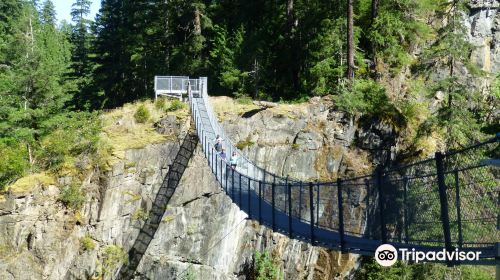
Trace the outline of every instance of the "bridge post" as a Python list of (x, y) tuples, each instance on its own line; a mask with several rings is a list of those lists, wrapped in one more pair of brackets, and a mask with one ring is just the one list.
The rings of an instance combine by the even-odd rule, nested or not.
[(302, 181), (300, 181), (299, 188), (299, 220), (302, 220), (302, 215), (301, 217), (302, 209), (302, 183), (303, 185)]
[(317, 187), (317, 193), (316, 202), (317, 200), (316, 207), (317, 205), (316, 210), (316, 226), (319, 226), (319, 217), (320, 195), (320, 185), (318, 182)]
[(262, 224), (262, 183), (260, 180), (258, 183), (259, 202), (259, 206), (258, 204), (259, 212), (259, 223)]
[(219, 171), (220, 175), (220, 181), (222, 185), (223, 179), (224, 181), (223, 174), (223, 164), (224, 166), (223, 160), (224, 159), (220, 158), (220, 173)]
[(212, 149), (211, 164), (211, 168), (213, 173), (214, 173), (214, 175), (217, 169), (215, 167), (215, 172), (214, 172), (214, 167), (213, 169), (214, 165), (215, 155), (215, 151), (216, 150)]
[(204, 135), (203, 140), (204, 138), (204, 143), (205, 153), (208, 163), (209, 166), (210, 164), (210, 160), (208, 146), (207, 137), (205, 133), (203, 133)]
[(275, 231), (276, 231), (275, 218), (275, 183), (273, 182), (271, 186), (272, 187), (271, 192), (272, 190), (272, 230)]
[(234, 170), (231, 166), (231, 197), (234, 201), (235, 200), (234, 187)]
[(225, 190), (227, 195), (229, 195), (228, 182), (229, 173), (228, 175), (229, 170), (228, 167), (227, 162), (224, 164), (225, 174)]
[(313, 184), (311, 181), (309, 184), (309, 189), (310, 207), (310, 229), (311, 239), (311, 243), (313, 246), (315, 242), (314, 231), (314, 203), (313, 188)]
[(291, 189), (291, 185), (289, 182), (286, 187), (288, 187), (288, 225), (289, 225), (288, 229), (289, 233), (289, 237), (291, 238), (293, 237), (292, 224), (292, 200), (291, 193), (292, 195)]
[(379, 195), (380, 220), (381, 232), (381, 238), (383, 244), (387, 243), (387, 232), (384, 213), (384, 205), (384, 197), (382, 172), (383, 172), (381, 167), (378, 167), (376, 171), (375, 172), (376, 184), (378, 189)]
[(242, 205), (242, 195), (241, 191), (242, 193), (241, 180), (241, 173), (239, 173), (239, 204), (241, 209)]
[(496, 280), (500, 280), (500, 242), (497, 242), (495, 246), (495, 252), (496, 270)]
[(407, 199), (407, 195), (409, 179), (405, 176), (403, 179), (403, 209), (404, 229), (404, 240), (407, 245), (409, 241), (408, 232), (408, 218)]
[(344, 239), (345, 235), (344, 228), (344, 221), (343, 208), (342, 187), (341, 179), (339, 177), (337, 180), (337, 188), (338, 208), (339, 228), (339, 234), (340, 240), (341, 252), (344, 253), (346, 252), (345, 247), (345, 243)]
[(460, 199), (459, 180), (459, 175), (458, 170), (454, 170), (454, 174), (456, 202), (457, 219), (458, 235), (458, 244), (459, 248), (462, 248), (463, 244), (462, 222), (461, 219), (461, 203)]
[[(453, 250), (451, 242), (451, 233), (450, 228), (448, 208), (448, 204), (446, 192), (446, 187), (444, 175), (444, 171), (443, 154), (440, 152), (436, 152), (435, 156), (436, 164), (437, 177), (439, 193), (440, 202), (441, 218), (442, 222), (444, 239), (445, 243), (445, 247), (448, 252)], [(450, 265), (450, 263), (447, 264)]]
[(251, 208), (251, 181), (249, 177), (248, 178), (248, 186), (247, 184), (248, 190), (247, 194), (248, 202), (248, 215), (251, 220), (251, 213), (252, 215)]
[[(284, 184), (285, 188), (288, 186), (288, 174), (287, 177), (285, 179), (285, 186)], [(287, 202), (287, 197), (289, 196), (285, 195), (285, 214), (286, 212), (286, 205), (288, 205)]]

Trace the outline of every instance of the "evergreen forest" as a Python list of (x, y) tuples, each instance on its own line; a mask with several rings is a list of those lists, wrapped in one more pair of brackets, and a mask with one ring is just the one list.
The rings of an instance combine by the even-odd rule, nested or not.
[(0, 4), (0, 179), (0, 186), (6, 186), (24, 175), (44, 171), (56, 172), (83, 156), (89, 158), (88, 166), (98, 165), (101, 151), (99, 112), (141, 99), (154, 97), (153, 80), (155, 75), (171, 75), (208, 76), (210, 94), (231, 96), (243, 100), (253, 99), (280, 102), (303, 102), (315, 96), (330, 96), (335, 99), (336, 108), (353, 116), (366, 116), (370, 120), (382, 120), (394, 126), (399, 133), (405, 148), (415, 154), (433, 148), (429, 139), (437, 139), (447, 147), (461, 147), (499, 131), (498, 116), (500, 84), (494, 75), (484, 71), (469, 58), (475, 47), (467, 39), (464, 17), (470, 10), (465, 0), (280, 0), (274, 1), (212, 0), (208, 1), (192, 0), (102, 0), (100, 11), (93, 20), (89, 19), (91, 0), (75, 0), (71, 10), (72, 22), (58, 22), (53, 1), (2, 0)]

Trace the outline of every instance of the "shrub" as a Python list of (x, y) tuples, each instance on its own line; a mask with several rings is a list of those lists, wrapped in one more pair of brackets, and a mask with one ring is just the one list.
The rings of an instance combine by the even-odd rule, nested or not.
[(428, 263), (410, 264), (400, 261), (390, 267), (383, 267), (375, 262), (374, 258), (365, 257), (360, 268), (354, 275), (354, 279), (358, 280), (365, 279), (386, 279), (390, 280), (403, 279), (416, 279), (420, 280), (429, 279), (475, 279), (480, 280), (493, 279), (493, 272), (488, 272), (487, 267), (462, 265), (457, 267), (446, 267), (445, 265)]
[(121, 247), (114, 245), (109, 245), (104, 248), (103, 261), (103, 269), (105, 274), (108, 275), (112, 273), (117, 267), (120, 263), (124, 263), (124, 264), (128, 263), (128, 257), (126, 253)]
[(56, 171), (60, 170), (65, 162), (70, 162), (80, 155), (83, 155), (88, 158), (94, 159), (98, 152), (99, 137), (101, 129), (101, 123), (97, 113), (77, 112), (73, 112), (67, 114), (59, 115), (45, 122), (43, 128), (45, 136), (42, 138), (40, 148), (36, 153), (37, 158), (40, 163), (42, 168)]
[(190, 265), (182, 276), (181, 280), (195, 280), (197, 279), (197, 275), (196, 274)]
[(271, 257), (268, 251), (261, 252), (257, 250), (254, 255), (253, 262), (251, 269), (250, 276), (249, 274), (249, 279), (262, 280), (279, 280), (284, 278), (280, 272), (276, 264)]
[(236, 144), (236, 148), (240, 149), (238, 150), (243, 150), (245, 148), (254, 144), (256, 144), (248, 138), (245, 140), (240, 141)]
[(182, 109), (184, 109), (187, 105), (183, 102), (179, 100), (176, 99), (172, 101), (167, 111), (171, 112), (176, 111)]
[(2, 158), (0, 161), (0, 193), (5, 187), (5, 186), (13, 182), (20, 177), (22, 177), (29, 166), (27, 159), (27, 148), (24, 146), (18, 144), (14, 145), (8, 145), (4, 143), (0, 142), (0, 154)]
[(93, 240), (90, 236), (91, 235), (86, 234), (84, 237), (80, 238), (80, 251), (82, 252), (94, 250), (96, 246), (94, 241)]
[(60, 201), (66, 206), (72, 209), (76, 210), (80, 209), (85, 201), (85, 197), (79, 186), (75, 183), (72, 184), (64, 187), (61, 192), (60, 197)]
[(237, 95), (236, 102), (243, 105), (251, 105), (253, 102), (252, 98), (247, 95), (243, 94), (239, 95)]
[(155, 104), (155, 108), (158, 110), (164, 110), (166, 107), (166, 99), (164, 97), (160, 97), (156, 100)]
[(37, 153), (41, 160), (43, 166), (41, 167), (51, 170), (59, 170), (63, 164), (66, 157), (70, 155), (70, 151), (73, 143), (75, 139), (75, 135), (63, 129), (57, 129), (42, 139), (41, 144), (41, 150)]
[(150, 113), (146, 106), (143, 104), (137, 108), (137, 109), (134, 115), (134, 117), (137, 123), (145, 123), (149, 120), (150, 116)]
[(139, 208), (131, 215), (132, 220), (136, 220), (143, 221), (147, 219), (148, 217), (148, 213), (141, 208)]
[(397, 126), (401, 127), (405, 125), (405, 119), (396, 107), (387, 96), (385, 88), (379, 84), (371, 80), (356, 80), (352, 86), (351, 90), (343, 92), (343, 93), (336, 97), (336, 101), (339, 108), (351, 114), (363, 114), (365, 115), (379, 117), (390, 121)]

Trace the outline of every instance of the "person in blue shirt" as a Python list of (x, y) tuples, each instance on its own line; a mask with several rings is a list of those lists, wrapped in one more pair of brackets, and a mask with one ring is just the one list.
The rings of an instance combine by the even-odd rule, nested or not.
[(220, 153), (220, 156), (222, 160), (226, 161), (226, 155), (225, 150), (223, 147)]

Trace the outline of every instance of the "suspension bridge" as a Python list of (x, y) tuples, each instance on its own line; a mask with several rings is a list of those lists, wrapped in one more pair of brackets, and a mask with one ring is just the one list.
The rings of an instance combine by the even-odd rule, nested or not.
[[(450, 252), (456, 249), (467, 252), (481, 252), (480, 259), (468, 264), (498, 265), (500, 253), (500, 170), (497, 165), (500, 154), (500, 134), (493, 138), (462, 149), (443, 153), (437, 152), (434, 157), (402, 166), (378, 167), (372, 174), (350, 178), (340, 178), (332, 182), (303, 182), (274, 174), (260, 167), (236, 148), (220, 124), (210, 103), (207, 90), (207, 78), (192, 79), (188, 77), (156, 76), (155, 81), (156, 96), (166, 95), (181, 99), (185, 98), (189, 103), (198, 138), (207, 161), (215, 177), (232, 201), (253, 220), (287, 236), (330, 249), (369, 256), (373, 256), (377, 247), (382, 244), (390, 244), (397, 248), (407, 248), (427, 252), (445, 249)], [(228, 157), (234, 152), (238, 155), (238, 166), (234, 169), (215, 151), (214, 145), (217, 135), (223, 138)], [(152, 238), (154, 232), (147, 234)]]

